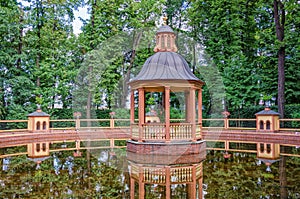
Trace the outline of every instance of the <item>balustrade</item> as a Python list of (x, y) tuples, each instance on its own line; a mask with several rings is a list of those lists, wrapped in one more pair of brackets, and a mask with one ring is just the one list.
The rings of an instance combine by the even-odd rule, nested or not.
[(182, 183), (193, 182), (193, 167), (181, 167), (177, 168), (172, 168), (171, 171), (171, 182), (174, 183)]
[[(143, 179), (144, 183), (149, 183), (162, 184), (166, 183), (167, 180), (170, 180), (171, 184), (185, 183), (189, 183), (193, 182), (193, 166), (188, 166), (186, 167), (180, 167), (170, 168), (170, 169), (166, 167), (161, 168), (153, 167), (144, 167), (143, 170)], [(201, 165), (200, 165), (196, 167), (196, 172), (197, 176), (201, 177)], [(170, 179), (166, 179), (168, 178), (166, 177), (168, 172), (170, 172)]]
[[(161, 123), (154, 123), (148, 124), (148, 123), (142, 125), (142, 139), (145, 140), (166, 140), (165, 124)], [(192, 124), (188, 123), (171, 123), (170, 126), (170, 139), (173, 140), (190, 140), (194, 137), (191, 136), (193, 135), (192, 130)], [(138, 124), (131, 124), (132, 132), (132, 138), (136, 139), (139, 138), (139, 131)], [(198, 133), (197, 134), (197, 138), (201, 137), (200, 132), (200, 127), (197, 128)]]
[(138, 124), (131, 124), (131, 132), (132, 134), (131, 135), (133, 139), (138, 139), (139, 137), (139, 128)]
[(171, 140), (177, 140), (188, 139), (192, 139), (192, 124), (178, 123), (171, 123), (170, 126), (170, 136)]
[(152, 123), (154, 124), (144, 124), (143, 127), (143, 139), (148, 139), (161, 140), (166, 138), (165, 129), (165, 124), (158, 124)]
[(147, 167), (143, 169), (143, 179), (145, 183), (149, 183), (162, 184), (166, 183), (166, 173), (165, 168), (157, 168)]

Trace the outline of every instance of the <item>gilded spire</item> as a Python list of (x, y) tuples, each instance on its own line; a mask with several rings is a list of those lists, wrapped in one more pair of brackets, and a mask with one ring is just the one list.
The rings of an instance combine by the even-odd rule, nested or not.
[(163, 25), (166, 26), (167, 24), (167, 19), (168, 19), (167, 15), (164, 15), (163, 20)]

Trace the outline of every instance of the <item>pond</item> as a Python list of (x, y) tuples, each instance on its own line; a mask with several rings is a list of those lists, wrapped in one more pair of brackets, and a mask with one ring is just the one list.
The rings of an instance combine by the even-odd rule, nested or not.
[[(202, 197), (206, 199), (227, 198), (300, 198), (300, 148), (292, 146), (281, 146), (281, 150), (285, 151), (287, 155), (283, 156), (267, 165), (264, 159), (258, 159), (255, 153), (233, 152), (226, 153), (220, 150), (207, 150), (206, 160), (199, 160), (193, 156), (189, 161), (187, 157), (183, 157), (182, 161), (172, 161), (168, 163), (155, 158), (148, 162), (147, 157), (143, 162), (133, 161), (129, 158), (125, 147), (113, 148), (104, 148), (101, 142), (87, 142), (88, 146), (76, 151), (75, 142), (55, 142), (48, 145), (40, 145), (39, 151), (48, 150), (48, 155), (35, 157), (27, 152), (34, 142), (24, 146), (0, 148), (1, 165), (0, 186), (0, 198), (64, 198), (68, 199), (75, 198), (139, 198), (139, 191), (143, 188), (145, 198), (167, 198), (166, 183), (170, 183), (170, 198), (192, 198), (195, 193), (197, 198)], [(169, 174), (170, 181), (165, 180)], [(137, 172), (143, 172), (143, 177)], [(139, 185), (143, 181), (143, 186)]]

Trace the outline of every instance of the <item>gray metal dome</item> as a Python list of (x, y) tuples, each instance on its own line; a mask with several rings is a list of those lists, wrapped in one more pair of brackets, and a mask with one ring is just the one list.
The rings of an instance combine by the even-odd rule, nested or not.
[(138, 75), (130, 82), (136, 81), (151, 80), (191, 80), (200, 81), (192, 72), (188, 65), (188, 64), (184, 58), (179, 54), (174, 52), (158, 52), (153, 55), (147, 59)]
[(166, 25), (162, 26), (161, 26), (156, 33), (156, 34), (161, 33), (174, 33), (174, 32), (170, 26)]

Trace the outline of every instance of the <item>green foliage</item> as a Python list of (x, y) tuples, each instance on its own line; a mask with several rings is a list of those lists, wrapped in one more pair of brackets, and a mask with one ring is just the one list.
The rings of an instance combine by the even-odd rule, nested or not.
[(182, 110), (172, 107), (170, 109), (170, 119), (181, 119), (185, 118), (184, 112)]
[[(92, 110), (89, 117), (96, 117), (95, 109), (106, 107), (110, 109), (125, 108), (129, 89), (126, 83), (137, 74), (145, 61), (153, 52), (155, 32), (163, 9), (168, 17), (168, 24), (176, 31), (177, 37), (178, 52), (186, 58), (193, 72), (206, 83), (203, 90), (204, 117), (219, 117), (223, 110), (222, 101), (226, 101), (224, 106), (231, 112), (232, 117), (246, 117), (253, 118), (261, 95), (277, 97), (277, 51), (282, 46), (286, 47), (285, 86), (285, 94), (287, 107), (286, 118), (299, 117), (288, 105), (300, 103), (300, 69), (299, 28), (300, 6), (293, 1), (284, 1), (286, 12), (285, 38), (283, 42), (277, 42), (273, 17), (273, 4), (267, 1), (219, 0), (206, 1), (152, 0), (139, 2), (128, 0), (99, 1), (91, 0), (84, 2), (78, 0), (60, 1), (25, 0), (26, 3), (9, 0), (0, 3), (0, 119), (25, 119), (27, 114), (35, 110), (36, 103), (41, 104), (44, 111), (56, 118), (72, 118), (71, 109), (82, 112), (82, 118), (87, 118), (86, 106)], [(89, 7), (90, 18), (84, 21), (83, 32), (77, 36), (72, 33), (73, 11), (83, 4)], [(180, 111), (180, 95), (171, 95), (171, 104)], [(61, 111), (54, 110), (58, 105), (62, 107)], [(174, 109), (172, 114), (180, 116)]]

